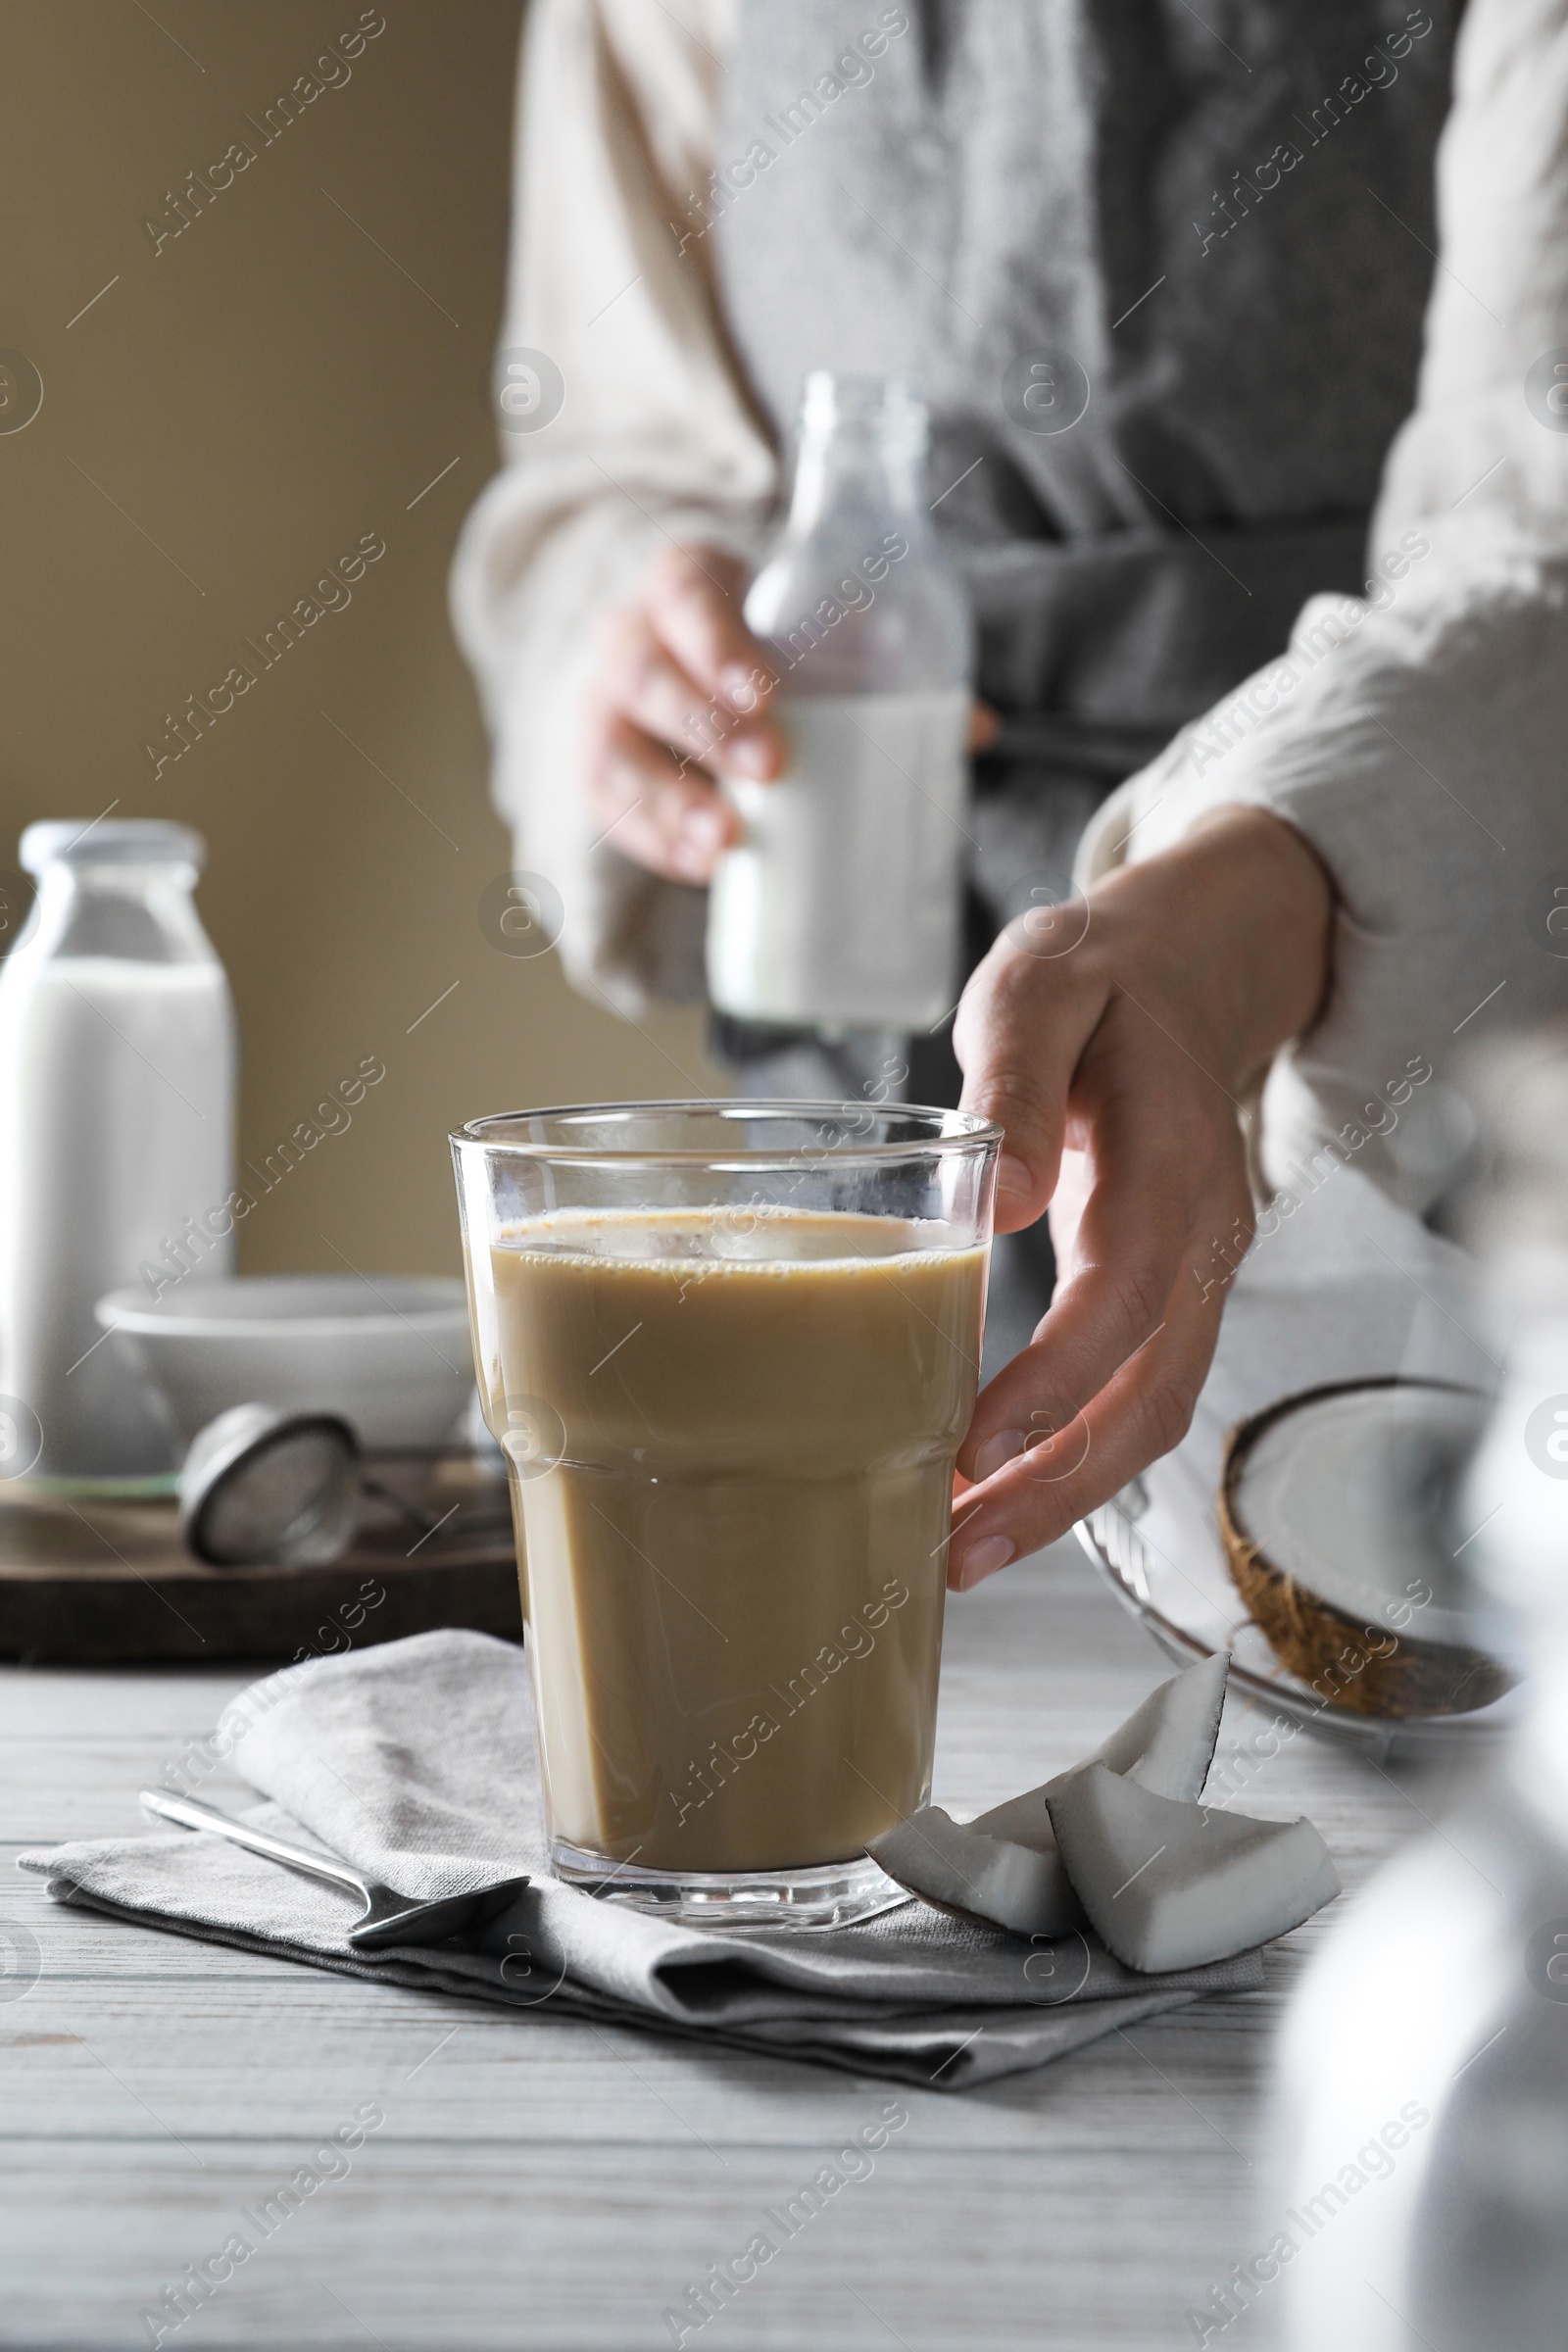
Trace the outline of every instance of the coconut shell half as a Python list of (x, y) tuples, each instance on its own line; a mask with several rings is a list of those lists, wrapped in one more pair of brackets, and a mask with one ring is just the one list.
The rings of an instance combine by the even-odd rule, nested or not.
[(1510, 1687), (1512, 1675), (1475, 1643), (1461, 1577), (1440, 1524), (1443, 1506), (1489, 1415), (1488, 1402), (1474, 1391), (1394, 1378), (1323, 1387), (1283, 1400), (1236, 1428), (1228, 1443), (1219, 1501), (1220, 1526), (1233, 1582), (1281, 1662), (1330, 1706), (1395, 1719), (1461, 1714), (1489, 1705)]

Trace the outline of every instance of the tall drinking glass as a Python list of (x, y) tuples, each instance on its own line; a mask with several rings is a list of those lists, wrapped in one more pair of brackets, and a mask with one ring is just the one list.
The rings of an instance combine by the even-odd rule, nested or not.
[(932, 1759), (953, 1467), (976, 1396), (999, 1128), (954, 1110), (746, 1100), (548, 1109), (478, 1120), (453, 1136), (478, 1380), (487, 1421), (509, 1458), (551, 1854), (561, 1875), (647, 1910), (722, 1927), (840, 1924), (883, 1906), (891, 1889), (864, 1851), (867, 1841), (927, 1800)]

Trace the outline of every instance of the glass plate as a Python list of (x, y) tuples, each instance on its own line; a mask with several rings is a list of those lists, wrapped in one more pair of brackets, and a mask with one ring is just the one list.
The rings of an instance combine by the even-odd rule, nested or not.
[(1074, 1532), (1118, 1599), (1173, 1659), (1184, 1667), (1230, 1647), (1230, 1690), (1252, 1702), (1247, 1713), (1275, 1718), (1360, 1750), (1375, 1759), (1428, 1755), (1499, 1735), (1518, 1719), (1518, 1688), (1485, 1707), (1460, 1715), (1393, 1718), (1357, 1712), (1330, 1703), (1282, 1665), (1235, 1591), (1216, 1545), (1213, 1561), (1179, 1568), (1145, 1540), (1137, 1525), (1146, 1501), (1136, 1481), (1133, 1488), (1079, 1522)]

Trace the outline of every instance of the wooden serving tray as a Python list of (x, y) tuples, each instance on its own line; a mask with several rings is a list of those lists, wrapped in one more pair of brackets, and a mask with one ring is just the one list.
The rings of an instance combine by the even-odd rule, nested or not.
[(214, 1569), (192, 1558), (181, 1542), (173, 1501), (113, 1501), (45, 1495), (18, 1487), (0, 1487), (0, 1659), (29, 1663), (199, 1662), (258, 1659), (282, 1662), (368, 1645), (442, 1627), (466, 1627), (520, 1642), (522, 1630), (514, 1548), (503, 1494), (479, 1482), (466, 1462), (421, 1472), (420, 1501), (434, 1519), (451, 1510), (445, 1526), (425, 1539), (392, 1510), (370, 1500), (354, 1549), (330, 1567)]

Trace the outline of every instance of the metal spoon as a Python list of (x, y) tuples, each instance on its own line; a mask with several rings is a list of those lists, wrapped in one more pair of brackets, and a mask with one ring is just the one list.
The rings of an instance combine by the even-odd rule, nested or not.
[(360, 1894), (367, 1907), (347, 1937), (359, 1949), (373, 1949), (399, 1943), (431, 1943), (479, 1928), (505, 1909), (530, 1882), (526, 1876), (514, 1877), (478, 1891), (432, 1899), (414, 1899), (367, 1877), (336, 1856), (301, 1847), (197, 1800), (143, 1788), (139, 1801), (148, 1812), (178, 1827), (215, 1834), (249, 1851)]

